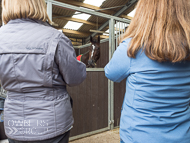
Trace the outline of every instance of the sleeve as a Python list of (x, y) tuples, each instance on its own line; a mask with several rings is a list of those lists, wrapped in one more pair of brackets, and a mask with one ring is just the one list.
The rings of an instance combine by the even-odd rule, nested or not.
[(58, 45), (56, 53), (55, 58), (56, 63), (58, 64), (59, 70), (63, 78), (67, 85), (71, 86), (75, 86), (78, 85), (84, 81), (86, 77), (86, 66), (84, 63), (77, 61), (75, 51), (70, 40), (66, 36), (62, 35), (60, 39)]
[(105, 76), (109, 79), (115, 82), (120, 82), (124, 79), (128, 77), (130, 69), (130, 67), (131, 57), (130, 59), (127, 55), (127, 51), (130, 41), (130, 39), (126, 39), (128, 40), (123, 41), (119, 46), (114, 53), (112, 58), (109, 63), (105, 66), (104, 71), (105, 69)]

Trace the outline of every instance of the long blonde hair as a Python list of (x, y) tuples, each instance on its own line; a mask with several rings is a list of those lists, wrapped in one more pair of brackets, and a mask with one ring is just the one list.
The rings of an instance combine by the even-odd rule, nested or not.
[(190, 60), (190, 0), (139, 0), (136, 8), (136, 12), (134, 17), (131, 23), (126, 32), (123, 36), (121, 42), (127, 38), (132, 37), (131, 43), (127, 52), (128, 56), (134, 58), (139, 50), (140, 50), (142, 47), (145, 53), (150, 59), (160, 61), (158, 62), (169, 61), (174, 63), (179, 62), (185, 60)]
[(45, 21), (47, 21), (51, 24), (52, 23), (47, 14), (46, 9), (47, 9), (46, 6), (45, 0), (2, 0), (2, 18), (4, 23), (6, 24), (11, 20), (16, 19), (27, 18)]

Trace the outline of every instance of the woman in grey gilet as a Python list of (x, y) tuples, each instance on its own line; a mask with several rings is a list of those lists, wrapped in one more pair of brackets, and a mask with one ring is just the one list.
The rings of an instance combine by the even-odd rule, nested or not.
[(8, 91), (4, 109), (4, 123), (5, 131), (10, 143), (25, 143), (23, 142), (32, 143), (68, 143), (69, 132), (73, 124), (73, 118), (70, 97), (67, 92), (66, 85), (71, 86), (78, 85), (83, 82), (86, 77), (86, 66), (82, 63), (77, 61), (75, 53), (70, 40), (62, 33), (50, 26), (46, 21), (51, 22), (47, 16), (45, 0), (2, 0), (2, 17), (5, 24), (0, 30), (0, 78), (3, 88)]

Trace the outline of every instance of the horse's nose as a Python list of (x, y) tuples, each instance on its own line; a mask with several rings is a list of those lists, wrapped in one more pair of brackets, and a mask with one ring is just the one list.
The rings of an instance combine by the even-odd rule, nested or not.
[(93, 67), (95, 66), (95, 61), (91, 59), (89, 60), (88, 61), (88, 65), (89, 65)]
[(91, 58), (89, 61), (88, 59), (88, 64), (91, 65), (93, 64), (93, 60)]

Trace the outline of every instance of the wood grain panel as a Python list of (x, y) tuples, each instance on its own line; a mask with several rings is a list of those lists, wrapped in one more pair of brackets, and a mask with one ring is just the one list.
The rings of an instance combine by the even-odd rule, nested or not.
[(114, 83), (114, 122), (115, 120), (114, 125), (115, 126), (119, 126), (120, 121), (121, 109), (123, 103), (126, 87), (126, 79), (124, 80), (120, 83)]
[(8, 139), (7, 138), (5, 134), (4, 127), (4, 126), (3, 122), (0, 122), (0, 140)]
[(67, 87), (69, 94), (73, 99), (74, 103), (73, 111), (75, 123), (73, 128), (71, 131), (71, 136), (74, 136), (93, 131), (104, 128), (108, 126), (108, 96), (107, 92), (108, 88), (108, 81), (106, 77), (104, 76), (104, 72), (87, 72), (87, 77), (85, 81), (80, 85), (76, 87)]

